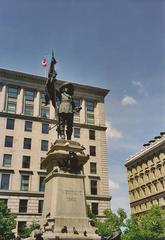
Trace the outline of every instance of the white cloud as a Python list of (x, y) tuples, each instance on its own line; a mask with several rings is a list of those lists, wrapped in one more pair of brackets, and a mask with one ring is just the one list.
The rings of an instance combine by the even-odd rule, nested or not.
[(143, 84), (139, 81), (132, 81), (132, 83), (136, 88), (137, 86), (137, 89), (138, 93), (142, 95), (147, 96), (148, 94)]
[(109, 186), (110, 190), (119, 189), (119, 184), (118, 183), (113, 181), (110, 179), (109, 180)]
[(122, 132), (115, 128), (113, 128), (111, 123), (110, 122), (106, 122), (107, 130), (106, 132), (107, 138), (119, 139), (123, 138)]
[(129, 96), (125, 96), (122, 100), (122, 102), (121, 100), (122, 105), (126, 106), (127, 105), (133, 105), (137, 104), (137, 102), (133, 97)]

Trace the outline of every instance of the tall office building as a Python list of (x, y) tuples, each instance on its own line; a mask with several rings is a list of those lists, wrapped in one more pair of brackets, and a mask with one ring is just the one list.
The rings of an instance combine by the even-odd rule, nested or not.
[[(2, 69), (0, 69), (0, 163), (0, 199), (4, 200), (13, 213), (17, 214), (17, 224), (16, 233), (21, 230), (23, 224), (41, 219), (44, 194), (44, 179), (46, 174), (46, 170), (42, 168), (41, 163), (51, 145), (57, 138), (56, 126), (49, 131), (49, 127), (53, 127), (55, 123), (55, 113), (52, 105), (45, 106), (44, 91), (46, 78), (29, 74)], [(86, 176), (85, 181), (86, 199), (92, 210), (98, 216), (103, 216), (103, 210), (110, 207), (110, 199), (108, 183), (108, 165), (107, 158), (105, 117), (104, 112), (104, 97), (108, 94), (109, 90), (78, 84), (74, 84), (75, 88), (74, 101), (77, 106), (81, 105), (82, 109), (80, 113), (76, 113), (74, 117), (74, 129), (72, 139), (77, 141), (86, 147), (86, 153), (90, 155), (90, 159), (84, 167), (84, 172)], [(64, 82), (59, 80), (57, 82), (57, 88)]]
[(161, 131), (160, 135), (155, 137), (154, 139), (143, 145), (143, 148), (138, 152), (126, 160), (125, 165), (127, 169), (128, 177), (128, 183), (130, 200), (131, 214), (141, 214), (149, 209), (154, 205), (158, 205), (164, 207), (165, 207), (165, 133)]

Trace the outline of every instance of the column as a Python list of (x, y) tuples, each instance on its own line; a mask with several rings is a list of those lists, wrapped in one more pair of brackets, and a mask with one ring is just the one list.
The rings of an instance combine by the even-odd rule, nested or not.
[(1, 112), (5, 111), (6, 95), (6, 85), (3, 85), (1, 93), (0, 97), (1, 95), (0, 104), (0, 111), (3, 111)]
[(25, 89), (21, 88), (17, 99), (17, 106), (16, 113), (19, 114), (23, 114), (24, 100), (24, 90)]
[(40, 97), (40, 92), (38, 91), (34, 100), (34, 116), (39, 117), (40, 115), (40, 101), (41, 95)]

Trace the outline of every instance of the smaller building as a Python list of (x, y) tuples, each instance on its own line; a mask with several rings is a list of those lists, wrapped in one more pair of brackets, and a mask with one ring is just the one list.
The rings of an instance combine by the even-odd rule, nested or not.
[(160, 135), (155, 137), (154, 139), (143, 145), (143, 148), (138, 152), (132, 156), (127, 159), (125, 165), (127, 169), (128, 179), (128, 184), (130, 200), (131, 214), (140, 214), (150, 209), (152, 205), (157, 205), (165, 207), (165, 132), (161, 132)]

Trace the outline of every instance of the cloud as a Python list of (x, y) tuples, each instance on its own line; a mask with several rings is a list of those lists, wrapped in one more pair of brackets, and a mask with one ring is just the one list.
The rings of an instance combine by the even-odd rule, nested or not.
[(107, 138), (119, 139), (123, 138), (122, 132), (115, 128), (113, 128), (111, 123), (107, 121), (106, 123), (107, 129), (106, 134)]
[(109, 186), (110, 190), (119, 189), (119, 184), (118, 183), (113, 181), (110, 179), (109, 180)]
[(139, 81), (132, 81), (132, 83), (136, 88), (137, 86), (137, 90), (139, 94), (146, 96), (148, 96), (148, 94), (143, 84)]
[(123, 106), (132, 105), (138, 104), (137, 103), (137, 102), (133, 97), (129, 96), (125, 96), (122, 100), (121, 102)]

